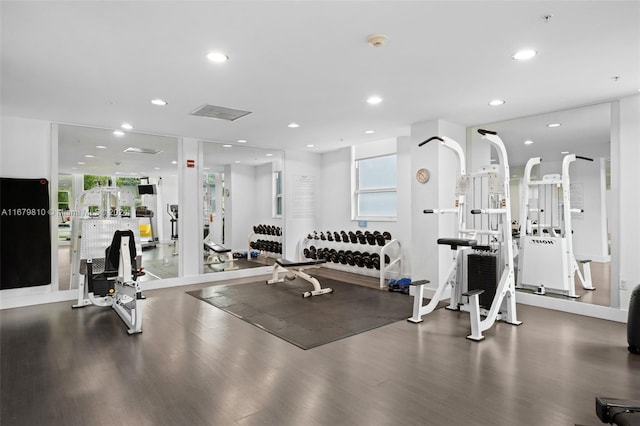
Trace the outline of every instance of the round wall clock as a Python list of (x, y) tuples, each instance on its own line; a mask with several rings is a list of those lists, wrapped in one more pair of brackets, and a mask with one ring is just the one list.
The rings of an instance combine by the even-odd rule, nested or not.
[(424, 168), (422, 168), (418, 170), (416, 174), (416, 178), (419, 183), (424, 183), (428, 182), (430, 178), (430, 171)]

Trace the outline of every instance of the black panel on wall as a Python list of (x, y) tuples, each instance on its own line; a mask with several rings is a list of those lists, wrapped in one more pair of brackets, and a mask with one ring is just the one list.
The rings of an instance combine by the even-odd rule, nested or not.
[(49, 205), (49, 182), (45, 179), (26, 179), (0, 178), (0, 289), (7, 289), (51, 284), (51, 243)]

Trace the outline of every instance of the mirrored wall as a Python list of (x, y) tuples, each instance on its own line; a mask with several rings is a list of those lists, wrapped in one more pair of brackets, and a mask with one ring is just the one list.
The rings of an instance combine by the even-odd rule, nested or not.
[(283, 194), (282, 190), (283, 152), (276, 150), (270, 150), (238, 144), (223, 144), (215, 142), (200, 141), (203, 158), (202, 177), (201, 181), (203, 257), (202, 272), (206, 273), (242, 269), (272, 265), (275, 259), (281, 256), (283, 239)]
[(119, 130), (110, 130), (60, 124), (58, 128), (58, 166), (59, 174), (58, 197), (58, 240), (59, 290), (76, 288), (79, 278), (80, 259), (84, 247), (91, 243), (91, 235), (82, 236), (83, 221), (94, 225), (121, 218), (132, 223), (140, 238), (137, 246), (140, 272), (139, 281), (146, 281), (177, 277), (179, 256), (177, 240), (179, 236), (178, 223), (178, 139)]
[[(612, 295), (611, 268), (609, 218), (616, 217), (610, 198), (610, 160), (611, 104), (604, 103), (479, 126), (472, 129), (472, 144), (477, 137), (475, 130), (481, 128), (496, 131), (505, 143), (509, 160), (511, 189), (512, 229), (519, 246), (517, 272), (518, 291), (604, 306), (611, 306)], [(572, 249), (576, 262), (564, 259), (562, 252)], [(569, 189), (565, 198), (562, 182), (565, 178)], [(571, 208), (571, 213), (566, 215), (565, 205)], [(495, 161), (495, 153), (491, 153), (490, 161)]]

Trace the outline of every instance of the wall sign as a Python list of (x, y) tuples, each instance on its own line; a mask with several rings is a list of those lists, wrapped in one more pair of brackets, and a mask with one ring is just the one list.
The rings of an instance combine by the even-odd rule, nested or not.
[(195, 160), (186, 160), (186, 167), (189, 168), (195, 168)]

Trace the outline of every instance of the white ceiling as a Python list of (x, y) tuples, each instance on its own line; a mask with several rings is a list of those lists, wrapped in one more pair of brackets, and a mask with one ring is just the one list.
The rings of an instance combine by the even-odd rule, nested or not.
[[(348, 2), (294, 1), (151, 1), (129, 2), (99, 1), (1, 1), (1, 114), (111, 129), (130, 121), (138, 132), (234, 143), (243, 138), (251, 145), (273, 149), (301, 149), (322, 152), (357, 143), (409, 134), (410, 123), (440, 118), (468, 126), (491, 123), (636, 95), (640, 86), (640, 2), (636, 1), (354, 1)], [(250, 115), (233, 122), (194, 117), (187, 114), (205, 103), (252, 111)], [(536, 49), (540, 55), (527, 62), (513, 61), (510, 55), (525, 47)], [(373, 33), (386, 33), (390, 40), (381, 48), (367, 46), (366, 37)], [(231, 57), (226, 64), (211, 64), (204, 56), (212, 50), (221, 50)], [(520, 146), (523, 140), (510, 140), (508, 126), (502, 136), (508, 146)], [(385, 100), (375, 107), (364, 102), (373, 93)], [(160, 97), (170, 102), (166, 107), (152, 106), (149, 99)], [(486, 103), (495, 97), (507, 100), (505, 105), (490, 108)], [(296, 129), (286, 127), (293, 120), (302, 126)], [(548, 14), (554, 15), (548, 23), (541, 18)], [(363, 133), (370, 129), (377, 131), (372, 136)]]

